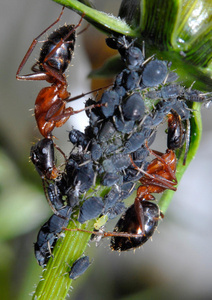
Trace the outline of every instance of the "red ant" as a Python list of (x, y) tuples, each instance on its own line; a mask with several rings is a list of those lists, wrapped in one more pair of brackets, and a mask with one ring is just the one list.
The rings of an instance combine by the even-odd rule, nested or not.
[(71, 231), (81, 231), (86, 232), (100, 236), (107, 237), (111, 236), (111, 249), (114, 250), (123, 251), (139, 247), (145, 243), (153, 234), (158, 224), (159, 218), (164, 216), (157, 205), (149, 201), (156, 200), (152, 193), (161, 193), (167, 189), (176, 191), (177, 180), (175, 176), (176, 168), (176, 158), (175, 153), (168, 148), (165, 154), (149, 149), (147, 145), (146, 146), (152, 155), (153, 154), (156, 158), (148, 165), (146, 172), (137, 167), (131, 158), (132, 165), (144, 175), (140, 180), (142, 185), (138, 187), (134, 204), (130, 206), (115, 226), (114, 232), (95, 232), (79, 229), (78, 228), (74, 229), (62, 228)]
[[(52, 33), (44, 43), (41, 49), (39, 60), (31, 67), (33, 74), (19, 75), (21, 71), (38, 42), (38, 40), (43, 34), (60, 21), (62, 15), (64, 10), (64, 6), (62, 10), (56, 21), (55, 21), (33, 40), (17, 71), (16, 76), (17, 80), (45, 80), (51, 84), (51, 86), (43, 88), (38, 95), (35, 104), (35, 116), (40, 133), (46, 138), (51, 138), (53, 129), (56, 127), (60, 127), (65, 124), (71, 115), (81, 112), (81, 111), (93, 108), (95, 104), (80, 110), (74, 111), (72, 107), (66, 108), (66, 103), (75, 100), (99, 89), (71, 98), (70, 99), (70, 94), (67, 90), (67, 82), (64, 73), (70, 63), (74, 49), (75, 42), (76, 30), (81, 24), (83, 17), (82, 17), (77, 25), (65, 25)], [(101, 106), (97, 104), (96, 106)]]

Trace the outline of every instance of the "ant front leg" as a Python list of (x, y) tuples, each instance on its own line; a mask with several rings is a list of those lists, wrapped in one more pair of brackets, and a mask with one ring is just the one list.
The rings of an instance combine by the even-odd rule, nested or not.
[(145, 235), (145, 227), (144, 212), (142, 204), (142, 201), (151, 201), (155, 200), (155, 197), (149, 193), (148, 188), (148, 186), (139, 186), (137, 190), (137, 197), (135, 198), (134, 205), (137, 218), (138, 222), (140, 226), (140, 229), (143, 235)]
[(16, 79), (21, 80), (46, 80), (46, 76), (48, 76), (44, 73), (40, 72), (37, 74), (33, 74), (19, 75), (24, 66), (29, 58), (34, 49), (38, 42), (38, 39), (46, 32), (57, 23), (59, 22), (63, 13), (65, 7), (63, 7), (61, 12), (59, 16), (56, 21), (55, 21), (49, 26), (40, 34), (34, 39), (26, 53), (18, 68), (16, 75)]

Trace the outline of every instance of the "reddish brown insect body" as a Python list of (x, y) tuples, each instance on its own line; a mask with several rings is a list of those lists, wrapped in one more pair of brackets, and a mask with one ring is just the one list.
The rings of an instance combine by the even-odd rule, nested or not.
[[(63, 99), (67, 99), (69, 97), (69, 93), (67, 92), (66, 87), (60, 84), (52, 85), (53, 86), (43, 88), (38, 95), (35, 104), (35, 116), (40, 133), (45, 137), (48, 138), (51, 136), (51, 133), (55, 127), (61, 127), (69, 119), (70, 115), (65, 117), (64, 116), (65, 113), (74, 113), (72, 108), (66, 108), (66, 101)], [(59, 116), (59, 120), (57, 122), (54, 118)]]
[[(75, 111), (70, 107), (66, 108), (66, 103), (80, 98), (91, 92), (77, 96), (73, 98), (70, 98), (70, 94), (67, 90), (67, 82), (64, 73), (70, 63), (74, 49), (76, 30), (81, 24), (83, 16), (82, 17), (77, 25), (65, 25), (52, 33), (44, 43), (41, 49), (39, 60), (31, 67), (33, 74), (19, 75), (22, 69), (29, 58), (39, 39), (43, 34), (59, 21), (63, 12), (64, 8), (63, 8), (60, 15), (56, 21), (47, 28), (37, 37), (33, 41), (22, 61), (18, 69), (16, 76), (17, 80), (45, 80), (53, 85), (43, 88), (38, 95), (35, 104), (35, 116), (38, 128), (43, 137), (48, 138), (52, 138), (52, 132), (55, 127), (60, 127), (65, 124), (71, 115), (81, 112), (86, 109)], [(94, 105), (85, 108), (90, 109), (96, 106)]]
[[(144, 172), (144, 176), (139, 181), (143, 184), (137, 188), (137, 195), (134, 202), (135, 208), (136, 213), (140, 227), (140, 229), (144, 234), (144, 216), (142, 206), (140, 203), (142, 201), (152, 201), (156, 199), (151, 193), (162, 193), (165, 189), (170, 189), (175, 191), (176, 189), (175, 185), (177, 184), (177, 180), (175, 176), (176, 168), (176, 158), (175, 154), (172, 150), (168, 149), (165, 154), (160, 153), (149, 149), (150, 153), (157, 157), (148, 165), (146, 172)], [(137, 168), (133, 162), (132, 162), (136, 169)]]

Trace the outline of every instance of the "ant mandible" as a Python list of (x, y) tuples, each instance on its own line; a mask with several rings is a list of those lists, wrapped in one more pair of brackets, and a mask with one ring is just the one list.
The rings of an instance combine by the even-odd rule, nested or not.
[(146, 143), (146, 146), (152, 155), (156, 157), (148, 166), (146, 171), (142, 170), (136, 166), (132, 159), (131, 160), (134, 167), (145, 175), (140, 178), (141, 186), (138, 187), (137, 194), (134, 204), (129, 207), (125, 213), (121, 217), (115, 227), (114, 232), (95, 232), (79, 229), (78, 228), (74, 229), (62, 228), (71, 231), (82, 231), (104, 237), (112, 237), (110, 246), (112, 250), (125, 251), (139, 247), (145, 243), (153, 234), (158, 224), (160, 217), (163, 218), (163, 215), (158, 206), (150, 201), (156, 200), (152, 193), (161, 193), (167, 189), (176, 191), (177, 180), (175, 175), (176, 169), (176, 158), (175, 153), (168, 148), (165, 154), (149, 149)]
[[(80, 26), (84, 15), (81, 18), (77, 25), (64, 25), (52, 33), (44, 43), (41, 49), (39, 60), (31, 67), (33, 74), (19, 75), (22, 69), (26, 63), (35, 47), (38, 42), (38, 40), (43, 34), (60, 21), (62, 15), (64, 10), (64, 6), (58, 18), (40, 34), (34, 39), (22, 61), (17, 71), (16, 76), (17, 80), (45, 80), (51, 84), (51, 86), (43, 88), (39, 93), (35, 102), (35, 107), (34, 112), (39, 131), (46, 138), (51, 138), (53, 129), (56, 127), (60, 127), (65, 124), (71, 115), (78, 113), (84, 110), (93, 108), (95, 105), (80, 110), (74, 111), (72, 107), (66, 108), (66, 103), (80, 98), (90, 93), (82, 94), (73, 98), (70, 98), (70, 94), (67, 90), (67, 82), (64, 73), (70, 63), (74, 49), (76, 33), (76, 29)], [(98, 88), (92, 92), (99, 90)]]

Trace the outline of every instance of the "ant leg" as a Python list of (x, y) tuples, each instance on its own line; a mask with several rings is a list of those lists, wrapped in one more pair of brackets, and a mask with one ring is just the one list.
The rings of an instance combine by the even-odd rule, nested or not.
[[(167, 152), (165, 154), (161, 155), (161, 153), (153, 150), (148, 147), (147, 142), (147, 140), (145, 144), (145, 145), (148, 150), (150, 153), (151, 154), (155, 156), (160, 162), (161, 160), (161, 162), (169, 174), (172, 179), (175, 183), (176, 184), (177, 184), (177, 180), (175, 175), (175, 171), (173, 171), (166, 161), (162, 156), (166, 155), (167, 154), (171, 154), (169, 153), (173, 154), (173, 158), (172, 159), (174, 164), (176, 165), (176, 157), (173, 151), (169, 149), (167, 149)], [(170, 159), (171, 161), (171, 158)]]
[[(26, 63), (35, 47), (38, 42), (38, 39), (47, 31), (57, 23), (59, 22), (63, 13), (65, 7), (63, 7), (61, 12), (58, 18), (40, 34), (34, 39), (26, 53), (18, 68), (16, 75), (16, 79), (23, 80), (37, 80), (35, 79), (31, 79), (31, 75), (30, 73), (28, 78), (28, 75), (23, 75), (21, 76), (19, 75), (21, 71)], [(39, 80), (44, 80), (42, 79), (36, 79)]]
[(143, 207), (141, 204), (142, 201), (154, 201), (155, 199), (155, 197), (149, 193), (148, 188), (148, 186), (139, 186), (137, 191), (137, 195), (135, 199), (134, 204), (136, 214), (138, 222), (140, 226), (140, 228), (142, 232), (143, 236), (145, 236), (145, 227), (144, 212)]
[(78, 35), (82, 34), (84, 32), (89, 28), (90, 24), (88, 23), (86, 27), (76, 34)]
[(83, 93), (74, 97), (66, 99), (63, 101), (69, 102), (79, 99), (85, 96), (95, 92), (100, 91), (107, 88), (111, 86), (112, 85), (108, 85), (103, 87), (97, 88), (95, 89), (86, 93)]
[(141, 234), (133, 234), (125, 232), (107, 232), (95, 231), (91, 231), (84, 229), (76, 228), (72, 229), (64, 227), (62, 227), (62, 230), (74, 232), (82, 232), (90, 234), (93, 234), (98, 236), (102, 236), (103, 238), (106, 237), (111, 237), (115, 236), (122, 237), (141, 237)]
[[(170, 189), (174, 191), (176, 191), (176, 189), (173, 185), (177, 184), (177, 180), (174, 182), (159, 175), (155, 174), (150, 174), (142, 169), (139, 168), (134, 162), (131, 156), (132, 155), (129, 155), (131, 162), (135, 169), (136, 169), (147, 177), (149, 178), (142, 178), (140, 179), (141, 183), (146, 184), (144, 185), (148, 185), (157, 186), (166, 189)], [(172, 173), (172, 170), (171, 171)]]
[(67, 160), (67, 158), (65, 154), (62, 150), (58, 145), (54, 143), (54, 147), (62, 154), (65, 160), (66, 162)]
[(190, 121), (188, 120), (186, 120), (186, 138), (185, 136), (186, 141), (186, 145), (184, 157), (183, 161), (183, 165), (187, 164), (186, 163), (187, 156), (190, 144)]
[[(143, 235), (145, 235), (145, 229), (144, 212), (142, 205), (140, 203), (140, 199), (143, 198), (142, 195), (140, 196), (135, 198), (134, 204), (135, 208), (135, 210), (138, 222), (139, 222), (140, 228), (142, 232)], [(145, 193), (146, 192), (143, 192), (143, 196)], [(144, 187), (144, 188), (148, 189), (145, 187)]]

